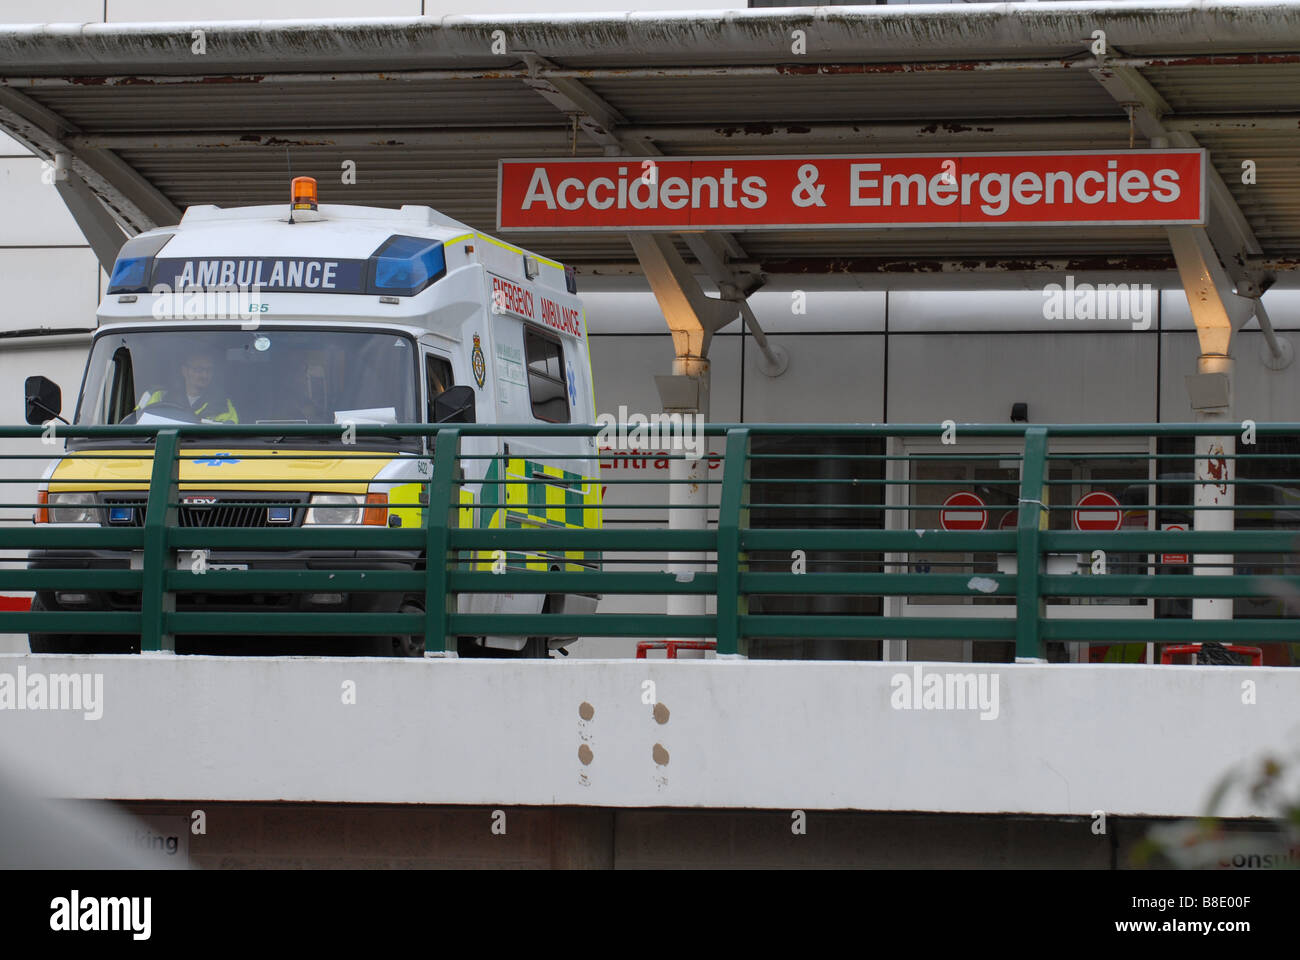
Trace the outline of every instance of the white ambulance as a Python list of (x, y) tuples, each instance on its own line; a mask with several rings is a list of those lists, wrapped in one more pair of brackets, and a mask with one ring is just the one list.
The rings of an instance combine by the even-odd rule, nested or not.
[[(151, 230), (128, 241), (118, 256), (99, 317), (73, 422), (78, 425), (196, 423), (284, 424), (285, 435), (182, 444), (179, 521), (182, 526), (422, 526), (421, 500), (433, 467), (431, 439), (347, 435), (348, 424), (461, 422), (595, 424), (592, 378), (584, 317), (572, 270), (418, 205), (389, 209), (317, 203), (314, 179), (293, 181), (291, 204), (241, 207), (190, 206), (178, 225)], [(462, 527), (598, 527), (601, 523), (599, 469), (594, 437), (464, 437), (464, 485), (459, 494)], [(150, 474), (149, 441), (69, 439), (64, 456), (46, 474), (38, 523), (141, 527)], [(205, 594), (197, 590), (176, 596), (177, 610), (411, 612), (423, 609), (423, 596), (367, 593)], [(205, 561), (211, 569), (413, 569), (424, 557), (398, 551), (212, 551)], [(595, 610), (595, 594), (461, 595), (461, 613), (580, 613)], [(460, 655), (548, 656), (574, 637), (460, 637)], [(139, 610), (139, 593), (42, 591), (34, 599), (34, 610)], [(40, 550), (29, 557), (31, 568), (125, 568), (141, 559), (120, 551)], [(104, 652), (138, 649), (138, 638), (36, 634), (30, 639), (35, 652)], [(509, 568), (586, 570), (600, 566), (594, 552), (507, 555)], [(62, 405), (57, 385), (40, 376), (27, 383), (27, 420), (46, 423)], [(422, 655), (422, 635), (356, 640), (345, 652)], [(339, 437), (305, 439), (291, 434), (299, 424), (336, 424)], [(286, 649), (267, 636), (235, 644), (243, 652)], [(298, 638), (294, 652), (326, 651), (329, 641)]]

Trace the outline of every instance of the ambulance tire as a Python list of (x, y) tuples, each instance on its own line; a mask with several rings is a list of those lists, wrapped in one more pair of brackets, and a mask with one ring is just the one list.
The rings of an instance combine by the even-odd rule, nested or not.
[[(72, 637), (66, 635), (52, 634), (39, 634), (33, 633), (28, 635), (30, 653), (37, 654), (74, 652), (68, 648)], [(47, 611), (48, 607), (42, 602), (39, 593), (32, 599), (31, 612), (38, 612)]]
[[(33, 653), (62, 654), (80, 654), (110, 652), (119, 652), (114, 649), (100, 649), (101, 647), (117, 645), (108, 643), (118, 638), (102, 637), (92, 637), (68, 634), (28, 634), (29, 649)], [(39, 593), (33, 597), (31, 608), (32, 612), (50, 611), (51, 607), (46, 604)], [(132, 652), (128, 649), (120, 652)]]
[(480, 642), (480, 638), (466, 636), (458, 637), (458, 657), (465, 658), (526, 659), (550, 658), (549, 637), (531, 637), (527, 639), (523, 648), (518, 651), (486, 646)]
[(549, 637), (528, 637), (524, 646), (516, 655), (524, 659), (550, 659)]
[[(359, 653), (363, 656), (414, 658), (423, 658), (425, 651), (425, 639), (423, 633), (374, 638), (363, 642), (363, 648)], [(404, 614), (425, 614), (423, 602), (413, 597), (406, 597), (396, 612)]]

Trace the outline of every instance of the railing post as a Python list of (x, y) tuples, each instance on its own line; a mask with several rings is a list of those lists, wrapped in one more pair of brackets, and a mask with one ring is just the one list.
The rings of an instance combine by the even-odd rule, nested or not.
[(168, 546), (168, 532), (177, 522), (177, 504), (179, 493), (178, 430), (160, 430), (156, 435), (143, 535), (140, 651), (175, 650), (175, 637), (164, 631), (164, 617), (175, 610), (175, 596), (165, 590), (166, 573), (175, 565)]
[(1042, 497), (1047, 463), (1048, 431), (1045, 426), (1033, 426), (1026, 429), (1017, 518), (1016, 635), (1016, 662), (1042, 662), (1043, 654), (1039, 631), (1045, 611), (1040, 591), (1040, 519), (1046, 512)]
[(749, 429), (742, 428), (727, 431), (723, 478), (719, 509), (716, 547), (717, 551), (716, 625), (717, 651), (718, 656), (738, 655), (747, 657), (748, 645), (740, 630), (740, 617), (747, 612), (747, 600), (740, 592), (740, 575), (743, 565), (740, 549), (740, 530), (748, 525), (748, 509), (745, 504), (749, 467), (748, 457), (750, 436)]
[(448, 613), (454, 608), (455, 598), (450, 593), (448, 561), (449, 547), (449, 527), (458, 513), (457, 481), (460, 432), (459, 428), (445, 428), (437, 432), (433, 468), (425, 517), (426, 530), (425, 655), (455, 655), (457, 651), (456, 637), (448, 631)]

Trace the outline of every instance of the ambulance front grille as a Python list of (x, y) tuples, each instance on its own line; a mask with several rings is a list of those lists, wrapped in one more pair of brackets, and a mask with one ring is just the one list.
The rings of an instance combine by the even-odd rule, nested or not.
[[(183, 503), (178, 509), (178, 523), (179, 527), (200, 528), (230, 527), (251, 528), (300, 526), (305, 518), (307, 495), (273, 497), (241, 493), (212, 498), (217, 502), (209, 504)], [(140, 527), (144, 521), (146, 498), (142, 496), (109, 495), (101, 498), (104, 505), (105, 522), (107, 526)], [(269, 508), (275, 506), (290, 506), (289, 521), (272, 522)], [(207, 498), (214, 495), (191, 494), (187, 492), (180, 498)], [(113, 510), (114, 507), (130, 509), (129, 515)]]

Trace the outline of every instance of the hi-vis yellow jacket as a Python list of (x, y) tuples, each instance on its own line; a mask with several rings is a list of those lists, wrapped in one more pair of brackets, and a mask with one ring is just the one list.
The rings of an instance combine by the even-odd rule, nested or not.
[[(218, 422), (239, 423), (238, 416), (231, 400), (226, 398), (225, 403), (226, 409), (215, 416), (205, 416), (205, 412), (214, 405), (210, 401), (206, 401), (196, 408), (192, 408), (195, 415)], [(166, 395), (166, 390), (157, 390), (147, 396), (143, 402), (136, 407), (137, 412), (148, 406), (162, 401)], [(218, 401), (216, 407), (221, 406)], [(187, 402), (184, 406), (190, 406)]]

